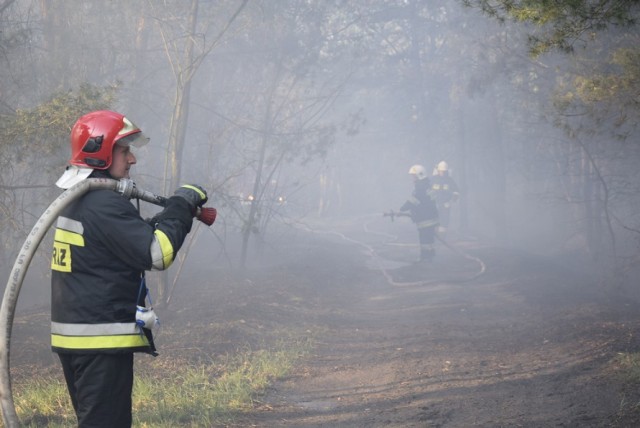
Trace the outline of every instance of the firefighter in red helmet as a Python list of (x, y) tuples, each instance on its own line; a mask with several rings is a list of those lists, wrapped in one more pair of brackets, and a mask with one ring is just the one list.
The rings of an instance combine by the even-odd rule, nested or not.
[[(169, 198), (165, 208), (150, 220), (144, 220), (130, 201), (116, 191), (103, 189), (89, 191), (70, 204), (57, 219), (51, 264), (52, 274), (51, 342), (53, 351), (59, 356), (79, 427), (129, 427), (132, 421), (131, 397), (133, 381), (133, 356), (136, 351), (157, 355), (151, 331), (157, 320), (145, 305), (148, 291), (144, 279), (144, 271), (168, 269), (191, 229), (195, 211), (207, 201), (207, 194), (200, 186), (188, 185), (180, 188)], [(140, 146), (148, 141), (140, 129), (122, 114), (111, 111), (96, 111), (80, 117), (72, 128), (70, 164), (57, 182), (58, 187), (66, 189), (88, 178), (128, 179), (131, 167), (137, 163), (131, 148)]]

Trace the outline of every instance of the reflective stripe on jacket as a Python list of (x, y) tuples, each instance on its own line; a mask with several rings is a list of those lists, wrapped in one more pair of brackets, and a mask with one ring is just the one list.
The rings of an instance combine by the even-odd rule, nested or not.
[(51, 316), (52, 320), (51, 341), (53, 351), (61, 353), (73, 352), (108, 353), (131, 352), (155, 352), (151, 332), (145, 329), (141, 330), (135, 326), (136, 305), (144, 303), (145, 293), (140, 294), (141, 272), (152, 269), (166, 269), (171, 264), (191, 227), (192, 218), (190, 207), (184, 199), (176, 197), (169, 198), (167, 207), (150, 221), (145, 221), (128, 199), (111, 190), (95, 190), (86, 194), (63, 211), (57, 222), (52, 255), (52, 300)]
[(428, 177), (415, 182), (412, 196), (404, 203), (400, 209), (401, 212), (409, 211), (412, 220), (416, 223), (419, 228), (434, 226), (438, 224), (438, 213), (433, 194), (430, 188), (430, 183)]
[(447, 174), (442, 176), (436, 175), (431, 178), (432, 184), (431, 188), (434, 194), (437, 204), (443, 204), (452, 201), (455, 196), (459, 194), (459, 190), (457, 185), (451, 176)]
[(150, 347), (150, 343), (148, 339), (134, 323), (87, 324), (69, 324), (52, 322), (51, 336), (52, 346), (58, 349), (77, 349), (97, 351), (105, 351), (118, 349), (132, 351), (138, 350), (145, 351)]

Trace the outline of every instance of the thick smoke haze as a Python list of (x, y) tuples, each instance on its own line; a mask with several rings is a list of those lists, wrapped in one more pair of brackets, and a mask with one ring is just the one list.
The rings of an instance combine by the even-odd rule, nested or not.
[[(125, 330), (147, 284), (145, 303), (161, 320), (153, 329), (159, 357), (136, 354), (132, 426), (376, 427), (381, 426), (554, 426), (577, 427), (639, 426), (640, 302), (640, 59), (640, 1), (611, 0), (0, 0), (0, 277), (6, 284), (0, 322), (0, 397), (5, 427), (14, 387), (17, 414), (25, 426), (71, 426), (77, 420), (52, 343), (65, 348), (140, 346), (141, 340), (81, 335)], [(151, 138), (147, 146), (131, 149), (138, 162), (129, 171), (137, 188), (170, 198), (184, 183), (202, 186), (218, 216), (211, 228), (196, 220), (168, 269), (141, 273), (137, 302), (108, 301), (103, 289), (95, 305), (85, 303), (97, 284), (74, 284), (65, 305), (58, 305), (62, 284), (51, 285), (51, 269), (75, 271), (95, 265), (96, 239), (113, 240), (112, 223), (89, 233), (96, 221), (63, 219), (54, 252), (54, 227), (42, 227), (40, 219), (56, 220), (50, 204), (72, 194), (54, 186), (70, 161), (70, 132), (79, 117), (100, 109), (120, 112)], [(432, 188), (408, 173), (419, 164), (430, 178), (443, 160), (459, 189), (446, 231), (424, 217), (396, 214), (411, 199), (434, 207), (418, 191)], [(152, 258), (160, 251), (164, 268), (184, 227), (171, 227), (148, 244)], [(99, 273), (124, 263), (142, 270), (138, 248), (123, 248), (112, 262), (94, 267)], [(108, 305), (115, 307), (119, 324), (70, 325), (68, 320), (98, 321)], [(133, 199), (143, 218), (150, 219), (163, 208)], [(134, 236), (152, 241), (151, 220)], [(41, 242), (34, 242), (33, 228), (49, 231)], [(79, 384), (92, 388), (85, 371)], [(71, 245), (88, 245), (81, 256)], [(92, 211), (87, 197), (81, 212)]]
[[(213, 232), (203, 232), (197, 243), (223, 255), (221, 263), (234, 269), (241, 265), (243, 235), (251, 228), (249, 246), (283, 241), (283, 228), (302, 223), (371, 216), (398, 209), (413, 191), (408, 167), (420, 163), (430, 171), (444, 159), (461, 189), (461, 198), (454, 207), (452, 229), (462, 236), (542, 254), (577, 257), (581, 260), (611, 261), (615, 241), (617, 256), (636, 257), (637, 204), (637, 152), (635, 124), (624, 124), (626, 139), (617, 138), (621, 128), (602, 119), (565, 114), (556, 108), (576, 89), (571, 87), (583, 62), (592, 57), (605, 62), (605, 55), (577, 49), (575, 58), (553, 51), (534, 59), (527, 54), (527, 27), (498, 22), (457, 1), (249, 2), (200, 2), (194, 16), (183, 2), (93, 1), (59, 3), (28, 1), (14, 2), (3, 12), (2, 114), (10, 119), (16, 111), (33, 109), (59, 91), (71, 93), (87, 83), (98, 88), (118, 86), (112, 108), (125, 114), (151, 138), (151, 143), (135, 153), (139, 161), (131, 173), (139, 186), (159, 194), (170, 194), (177, 183), (197, 183), (207, 188), (220, 215)], [(43, 164), (38, 170), (3, 169), (2, 183), (7, 187), (56, 181), (68, 156), (68, 142), (62, 138), (34, 142), (48, 153), (32, 162), (33, 150), (14, 151), (28, 143), (15, 136), (17, 149), (2, 145), (3, 157), (17, 166)], [(2, 196), (7, 215), (16, 221), (3, 223), (3, 273), (7, 274), (24, 236), (57, 191), (19, 190)], [(29, 281), (40, 283), (47, 274), (47, 242), (44, 246)], [(626, 39), (604, 34), (593, 42), (596, 47), (616, 42), (632, 47), (638, 36)], [(29, 215), (19, 215), (18, 199), (29, 205)], [(151, 214), (155, 207), (143, 206), (143, 213)], [(73, 123), (60, 125), (65, 132)]]

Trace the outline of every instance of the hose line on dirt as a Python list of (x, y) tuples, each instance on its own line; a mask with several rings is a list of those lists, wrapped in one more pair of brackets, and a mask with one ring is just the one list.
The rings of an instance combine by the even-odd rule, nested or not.
[[(38, 247), (51, 226), (63, 210), (80, 197), (90, 191), (101, 189), (113, 190), (117, 191), (127, 198), (137, 198), (156, 205), (164, 206), (166, 199), (136, 187), (132, 180), (126, 179), (117, 180), (104, 178), (90, 178), (82, 181), (63, 192), (58, 198), (53, 201), (38, 220), (27, 237), (17, 257), (9, 277), (0, 309), (0, 404), (4, 426), (8, 428), (17, 428), (19, 423), (12, 394), (10, 372), (10, 347), (11, 335), (16, 306), (22, 284), (29, 266)], [(215, 208), (202, 208), (199, 214), (206, 209), (207, 219), (198, 218), (206, 224), (211, 224), (215, 218)]]
[(485, 263), (479, 258), (470, 255), (458, 249), (436, 234), (436, 237), (442, 244), (453, 252), (461, 256), (462, 257), (475, 262), (479, 265), (479, 270), (472, 275), (464, 278), (450, 279), (437, 279), (413, 281), (397, 281), (393, 279), (392, 275), (387, 272), (387, 270), (380, 265), (380, 269), (387, 280), (392, 285), (398, 287), (407, 287), (422, 286), (446, 282), (450, 284), (458, 284), (472, 281), (483, 275), (486, 269)]
[[(389, 284), (398, 287), (405, 287), (422, 286), (440, 283), (444, 282), (449, 283), (462, 283), (474, 280), (483, 275), (486, 269), (485, 263), (479, 258), (470, 255), (460, 250), (449, 243), (443, 238), (440, 235), (436, 234), (437, 240), (450, 250), (462, 257), (475, 262), (479, 265), (479, 270), (472, 275), (464, 278), (452, 279), (436, 279), (413, 281), (396, 281), (393, 277), (378, 259), (379, 257), (372, 248), (370, 250), (374, 259), (376, 261), (381, 272)], [(369, 227), (369, 221), (363, 225), (364, 230), (369, 233), (374, 233), (379, 234), (381, 233), (372, 231)]]
[[(479, 266), (479, 270), (472, 275), (464, 278), (454, 279), (435, 279), (406, 282), (401, 282), (394, 280), (388, 269), (384, 267), (380, 257), (372, 246), (360, 241), (348, 237), (342, 233), (335, 231), (319, 231), (305, 225), (303, 229), (309, 232), (322, 234), (335, 235), (346, 241), (357, 245), (365, 249), (369, 256), (374, 262), (389, 284), (393, 286), (400, 287), (422, 286), (446, 282), (447, 283), (462, 283), (474, 280), (483, 275), (486, 269), (485, 263), (480, 259), (470, 255), (456, 248), (447, 242), (441, 237), (436, 235), (437, 239), (450, 250), (464, 258), (476, 262)], [(368, 226), (374, 220), (363, 222), (363, 230), (368, 233), (389, 237), (394, 237), (389, 234), (375, 231)]]

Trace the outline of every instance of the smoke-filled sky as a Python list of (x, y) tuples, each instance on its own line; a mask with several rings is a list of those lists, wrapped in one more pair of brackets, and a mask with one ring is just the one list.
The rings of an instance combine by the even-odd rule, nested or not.
[[(332, 219), (368, 215), (396, 209), (409, 197), (413, 186), (407, 171), (412, 164), (423, 164), (430, 172), (440, 160), (446, 160), (463, 193), (453, 212), (453, 226), (465, 234), (539, 252), (589, 249), (609, 246), (603, 221), (603, 181), (617, 197), (607, 201), (623, 225), (635, 226), (635, 198), (622, 198), (638, 186), (633, 167), (637, 148), (626, 143), (636, 135), (628, 131), (626, 141), (612, 138), (609, 124), (601, 121), (595, 134), (590, 117), (568, 119), (557, 110), (559, 97), (565, 102), (586, 59), (606, 60), (605, 54), (576, 45), (576, 57), (553, 52), (534, 58), (528, 56), (527, 25), (501, 24), (456, 1), (247, 2), (199, 2), (195, 15), (183, 2), (94, 1), (57, 3), (30, 1), (15, 3), (3, 11), (3, 61), (1, 90), (5, 115), (17, 109), (32, 109), (59, 91), (75, 91), (87, 82), (97, 88), (118, 85), (117, 98), (112, 108), (124, 113), (151, 137), (151, 143), (136, 153), (138, 162), (132, 174), (140, 186), (158, 193), (169, 193), (174, 182), (195, 182), (210, 190), (212, 204), (219, 208), (225, 239), (233, 239), (250, 220), (269, 240), (268, 225), (295, 222), (310, 218)], [(62, 162), (39, 174), (3, 173), (3, 182), (11, 186), (28, 180), (53, 183), (64, 167)], [(257, 192), (261, 215), (249, 219), (246, 198)], [(63, 159), (69, 154), (67, 141), (43, 141)], [(595, 49), (621, 40), (620, 33), (594, 40)], [(179, 178), (168, 168), (167, 158), (180, 157)], [(584, 131), (578, 139), (570, 138), (560, 124)], [(51, 199), (51, 191), (45, 196), (33, 193), (23, 197), (43, 201)], [(38, 212), (24, 221), (25, 234)], [(277, 203), (278, 196), (286, 199), (286, 209)], [(179, 150), (172, 152), (170, 142), (178, 142)], [(624, 42), (633, 46), (636, 36)]]

